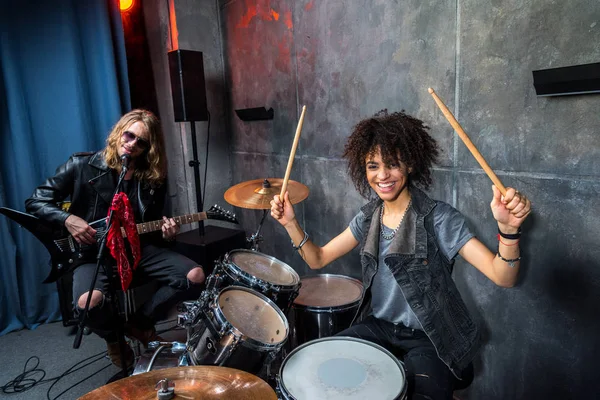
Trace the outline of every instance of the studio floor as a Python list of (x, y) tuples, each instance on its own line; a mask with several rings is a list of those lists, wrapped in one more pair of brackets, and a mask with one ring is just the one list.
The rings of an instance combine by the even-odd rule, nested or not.
[[(106, 355), (106, 343), (94, 334), (84, 335), (79, 349), (74, 349), (75, 331), (72, 327), (64, 327), (61, 321), (42, 325), (33, 330), (23, 330), (12, 332), (0, 337), (0, 385), (3, 389), (0, 393), (0, 397), (12, 400), (51, 399), (69, 400), (77, 398), (103, 385), (120, 370), (111, 364)], [(168, 320), (157, 325), (157, 329), (166, 340), (185, 340), (185, 331), (175, 329), (175, 320)], [(16, 380), (26, 371), (19, 384), (23, 386), (31, 386), (33, 381), (39, 381), (30, 389), (22, 392), (23, 388), (9, 383)]]

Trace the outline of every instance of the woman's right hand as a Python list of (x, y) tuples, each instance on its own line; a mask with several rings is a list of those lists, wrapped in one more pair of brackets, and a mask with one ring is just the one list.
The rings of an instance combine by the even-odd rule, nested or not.
[(90, 245), (96, 242), (95, 236), (96, 230), (91, 227), (86, 221), (79, 217), (75, 215), (71, 214), (65, 221), (65, 226), (69, 232), (79, 244), (86, 244)]
[(281, 225), (286, 226), (291, 223), (295, 220), (295, 213), (292, 205), (289, 199), (289, 193), (287, 190), (284, 194), (284, 202), (281, 201), (280, 195), (275, 195), (273, 199), (270, 203), (271, 205), (271, 216), (277, 220)]

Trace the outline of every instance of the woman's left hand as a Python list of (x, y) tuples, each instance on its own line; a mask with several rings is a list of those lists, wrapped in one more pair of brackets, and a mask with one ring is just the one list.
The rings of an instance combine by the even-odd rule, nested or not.
[(497, 186), (492, 185), (493, 194), (493, 198), (490, 205), (492, 210), (493, 215), (502, 231), (506, 233), (514, 233), (521, 225), (531, 211), (531, 203), (529, 199), (518, 191), (513, 188), (506, 188), (506, 196), (502, 196)]
[(177, 224), (173, 218), (168, 218), (164, 216), (163, 215), (163, 220), (164, 222), (162, 226), (162, 233), (163, 239), (167, 240), (171, 240), (179, 233), (180, 229), (179, 225)]

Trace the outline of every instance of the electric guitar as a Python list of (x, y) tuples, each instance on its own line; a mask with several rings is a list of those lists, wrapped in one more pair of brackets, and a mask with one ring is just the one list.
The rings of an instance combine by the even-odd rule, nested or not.
[[(29, 214), (0, 206), (0, 213), (11, 219), (32, 233), (46, 248), (49, 252), (51, 257), (51, 271), (44, 283), (55, 282), (64, 274), (74, 269), (81, 264), (95, 261), (98, 251), (97, 244), (90, 245), (79, 244), (65, 228), (57, 230), (55, 225)], [(209, 211), (172, 217), (180, 225), (211, 219), (220, 220), (238, 224), (236, 215), (223, 209), (217, 205), (213, 205)], [(157, 220), (144, 223), (136, 224), (138, 235), (161, 230), (164, 220)], [(106, 217), (88, 224), (97, 231), (95, 237), (98, 242), (106, 232)], [(125, 238), (125, 230), (121, 228), (122, 233)]]

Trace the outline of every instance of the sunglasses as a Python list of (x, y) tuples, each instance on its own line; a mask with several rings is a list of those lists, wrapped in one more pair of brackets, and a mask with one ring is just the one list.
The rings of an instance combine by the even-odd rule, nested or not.
[(132, 132), (128, 131), (124, 131), (122, 135), (125, 142), (129, 143), (133, 141), (137, 142), (135, 143), (139, 148), (143, 150), (147, 150), (150, 146), (150, 144), (148, 140), (144, 139), (133, 134)]

